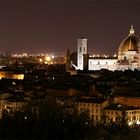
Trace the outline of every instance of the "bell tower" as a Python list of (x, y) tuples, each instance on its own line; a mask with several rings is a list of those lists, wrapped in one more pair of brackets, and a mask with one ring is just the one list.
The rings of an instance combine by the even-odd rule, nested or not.
[(80, 70), (84, 70), (84, 55), (87, 55), (87, 38), (83, 37), (82, 37), (78, 39), (77, 42), (77, 66), (78, 68), (76, 69)]

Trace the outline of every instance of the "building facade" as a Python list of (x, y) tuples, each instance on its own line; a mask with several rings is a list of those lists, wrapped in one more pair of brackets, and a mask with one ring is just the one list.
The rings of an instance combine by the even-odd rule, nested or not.
[(106, 118), (106, 122), (115, 122), (119, 121), (118, 122), (122, 120), (123, 119), (125, 119), (128, 124), (128, 125), (137, 124), (139, 125), (140, 123), (140, 108), (132, 106), (130, 106), (119, 104), (114, 104), (110, 105), (107, 107), (103, 109), (103, 113)]
[(88, 111), (90, 119), (94, 120), (95, 122), (100, 121), (101, 121), (102, 117), (102, 112), (103, 108), (107, 107), (108, 105), (108, 100), (102, 98), (100, 99), (101, 98), (87, 97), (81, 97), (83, 98), (79, 98), (76, 102), (76, 105), (78, 113), (79, 114), (83, 112)]
[(86, 97), (82, 97), (76, 101), (76, 105), (79, 116), (81, 114), (79, 113), (85, 112), (87, 111), (91, 120), (93, 120), (95, 122), (104, 122), (108, 123), (115, 122), (120, 122), (124, 119), (128, 124), (129, 125), (138, 124), (139, 126), (140, 122), (140, 108), (138, 107), (131, 106), (127, 105), (125, 105), (118, 103), (109, 103), (108, 100), (102, 98)]

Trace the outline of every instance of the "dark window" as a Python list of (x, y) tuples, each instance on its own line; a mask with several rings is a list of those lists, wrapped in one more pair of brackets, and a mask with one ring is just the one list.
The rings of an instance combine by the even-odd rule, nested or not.
[(85, 46), (84, 48), (84, 53), (85, 51)]
[(82, 52), (82, 48), (80, 46), (80, 52)]

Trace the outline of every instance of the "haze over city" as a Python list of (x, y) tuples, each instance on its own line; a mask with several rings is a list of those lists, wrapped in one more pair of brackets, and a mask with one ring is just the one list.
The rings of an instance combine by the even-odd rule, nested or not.
[(22, 140), (26, 139), (37, 140), (140, 140), (140, 36), (140, 15), (140, 0), (0, 0), (0, 140)]
[(88, 41), (88, 51), (91, 53), (108, 54), (112, 54), (117, 53), (117, 50), (120, 43), (128, 34), (131, 25), (133, 25), (137, 35), (140, 35), (139, 16), (140, 10), (139, 6), (140, 2), (139, 0), (1, 0), (0, 3), (0, 52), (17, 53), (21, 53), (25, 52), (29, 53), (56, 52), (65, 52), (69, 47), (71, 51), (76, 51), (77, 47), (77, 38), (83, 36), (87, 37)]

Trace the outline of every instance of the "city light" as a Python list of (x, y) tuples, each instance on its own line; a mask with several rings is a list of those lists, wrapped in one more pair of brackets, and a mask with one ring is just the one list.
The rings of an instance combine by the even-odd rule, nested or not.
[(117, 57), (117, 54), (114, 54), (113, 57)]
[(40, 57), (39, 62), (41, 63), (43, 61)]
[(136, 124), (139, 125), (140, 125), (140, 121), (137, 121)]
[(128, 122), (128, 125), (131, 126), (132, 125), (132, 121)]
[(48, 63), (49, 62), (51, 61), (51, 57), (50, 56), (46, 56), (45, 59)]
[(52, 55), (51, 58), (54, 58), (54, 55)]
[(138, 125), (140, 125), (140, 121), (137, 120), (136, 122), (130, 121), (128, 123), (129, 127), (130, 126), (136, 123)]
[(24, 78), (24, 74), (16, 74), (8, 72), (0, 72), (0, 79), (5, 78), (10, 79), (14, 79), (23, 80)]

